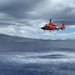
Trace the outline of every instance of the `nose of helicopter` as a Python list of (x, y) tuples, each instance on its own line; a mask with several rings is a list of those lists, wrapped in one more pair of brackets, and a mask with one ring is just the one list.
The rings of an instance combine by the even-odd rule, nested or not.
[(41, 27), (41, 29), (45, 29), (45, 27)]

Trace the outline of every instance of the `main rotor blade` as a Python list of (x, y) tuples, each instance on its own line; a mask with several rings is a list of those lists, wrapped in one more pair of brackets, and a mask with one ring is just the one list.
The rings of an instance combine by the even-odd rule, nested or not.
[(57, 23), (65, 22), (67, 21), (54, 21), (52, 22)]
[(53, 21), (53, 23), (63, 23), (64, 22), (68, 24), (69, 23), (75, 23), (75, 21), (73, 20), (68, 21), (70, 20), (64, 20), (62, 21)]

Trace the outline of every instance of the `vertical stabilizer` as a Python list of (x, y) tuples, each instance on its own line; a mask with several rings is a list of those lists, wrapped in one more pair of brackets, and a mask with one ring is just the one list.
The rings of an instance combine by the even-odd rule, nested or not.
[(61, 29), (64, 30), (65, 28), (65, 23), (62, 23)]

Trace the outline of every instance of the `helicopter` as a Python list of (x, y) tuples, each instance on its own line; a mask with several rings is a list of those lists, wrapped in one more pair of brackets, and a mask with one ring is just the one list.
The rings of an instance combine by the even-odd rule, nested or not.
[(50, 33), (52, 29), (53, 31), (56, 30), (60, 30), (58, 29), (63, 30), (65, 29), (65, 22), (63, 22), (61, 26), (59, 26), (53, 25), (55, 24), (51, 22), (51, 18), (50, 21), (50, 23), (45, 25), (46, 26), (40, 28), (43, 29), (45, 31), (46, 30), (50, 30)]

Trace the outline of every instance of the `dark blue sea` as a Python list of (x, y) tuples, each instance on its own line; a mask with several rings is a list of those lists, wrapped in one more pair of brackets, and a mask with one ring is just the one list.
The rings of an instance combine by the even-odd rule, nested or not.
[(44, 40), (46, 41), (41, 40), (43, 41), (38, 41), (22, 42), (24, 43), (20, 42), (0, 42), (0, 75), (75, 75), (75, 41), (50, 41)]

